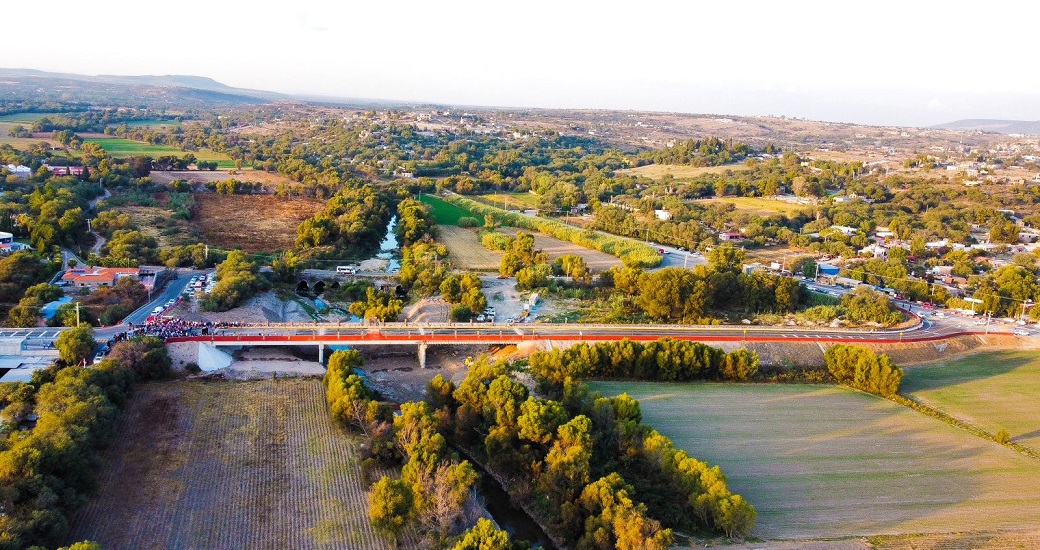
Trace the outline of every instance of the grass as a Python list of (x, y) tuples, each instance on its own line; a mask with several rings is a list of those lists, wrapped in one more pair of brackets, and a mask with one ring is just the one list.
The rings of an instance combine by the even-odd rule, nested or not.
[(742, 164), (737, 164), (721, 166), (700, 167), (681, 165), (667, 165), (651, 164), (635, 168), (624, 169), (615, 171), (619, 175), (628, 175), (651, 178), (652, 179), (659, 179), (667, 175), (671, 175), (675, 178), (695, 178), (702, 175), (709, 174), (723, 174), (728, 171), (737, 172), (749, 170)]
[(1010, 432), (1012, 440), (1035, 450), (1040, 450), (1040, 357), (1035, 352), (1006, 351), (977, 355), (932, 365), (907, 368), (902, 387), (903, 392), (911, 395), (923, 403), (994, 434), (1002, 428)]
[(430, 206), (434, 219), (438, 225), (457, 225), (460, 218), (465, 217), (470, 217), (477, 218), (483, 224), (481, 216), (475, 215), (465, 209), (445, 201), (433, 195), (422, 195), (420, 198), (421, 202)]
[(700, 203), (726, 203), (735, 205), (737, 210), (760, 216), (769, 216), (775, 214), (791, 215), (811, 208), (806, 205), (796, 204), (774, 199), (759, 197), (717, 197), (717, 198), (698, 200), (693, 202)]
[(609, 396), (624, 392), (641, 401), (644, 423), (653, 426), (696, 457), (720, 466), (727, 475), (731, 489), (747, 498), (758, 509), (758, 524), (753, 535), (766, 538), (823, 538), (912, 533), (937, 533), (1040, 528), (1040, 462), (886, 400), (832, 386), (798, 385), (680, 384), (615, 382), (595, 382), (593, 388)]
[(94, 540), (106, 548), (340, 548), (383, 549), (391, 546), (374, 533), (368, 522), (366, 488), (358, 462), (360, 440), (345, 434), (328, 419), (321, 381), (311, 379), (246, 382), (214, 382), (184, 381), (147, 384), (138, 389), (121, 422), (113, 445), (105, 454), (98, 492), (73, 519), (69, 540)]
[[(155, 157), (169, 155), (183, 157), (186, 153), (176, 148), (163, 145), (157, 145), (121, 138), (85, 138), (84, 142), (98, 143), (109, 155), (118, 158), (145, 155)], [(229, 156), (206, 149), (191, 153), (200, 161), (218, 161), (218, 168), (235, 168), (235, 163)]]

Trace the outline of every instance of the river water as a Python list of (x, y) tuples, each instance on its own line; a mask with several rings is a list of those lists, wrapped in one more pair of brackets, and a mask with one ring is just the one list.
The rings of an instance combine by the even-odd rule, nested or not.
[(396, 226), (396, 216), (393, 216), (388, 224), (386, 235), (380, 245), (380, 249), (375, 257), (381, 259), (388, 260), (389, 264), (387, 268), (387, 273), (397, 273), (400, 269), (400, 260), (395, 252), (399, 247), (394, 230)]
[(509, 534), (511, 540), (523, 540), (531, 543), (534, 548), (542, 547), (548, 550), (553, 550), (557, 548), (537, 523), (523, 510), (513, 505), (508, 494), (492, 476), (478, 464), (470, 460), (474, 468), (480, 475), (479, 491), (484, 501), (485, 507), (499, 526)]

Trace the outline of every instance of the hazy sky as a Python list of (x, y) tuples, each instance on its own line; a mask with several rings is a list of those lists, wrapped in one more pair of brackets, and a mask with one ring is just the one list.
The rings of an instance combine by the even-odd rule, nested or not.
[(190, 74), (211, 77), (228, 85), (290, 93), (478, 105), (636, 109), (744, 115), (776, 115), (877, 124), (929, 125), (964, 118), (1040, 119), (1040, 72), (1037, 60), (1040, 7), (1036, 2), (884, 1), (690, 1), (572, 2), (566, 1), (483, 2), (296, 0), (279, 2), (55, 0), (47, 2), (5, 2), (0, 37), (0, 66), (92, 74)]

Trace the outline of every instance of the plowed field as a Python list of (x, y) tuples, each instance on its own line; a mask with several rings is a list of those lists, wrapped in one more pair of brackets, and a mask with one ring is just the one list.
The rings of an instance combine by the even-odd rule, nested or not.
[(212, 548), (295, 549), (341, 548), (382, 549), (390, 546), (373, 532), (367, 518), (367, 499), (358, 456), (359, 441), (337, 428), (327, 415), (322, 384), (316, 380), (269, 380), (256, 382), (167, 382), (141, 386), (121, 421), (116, 442), (106, 452), (99, 473), (100, 490), (74, 520), (70, 540), (95, 540), (107, 549), (208, 549)]

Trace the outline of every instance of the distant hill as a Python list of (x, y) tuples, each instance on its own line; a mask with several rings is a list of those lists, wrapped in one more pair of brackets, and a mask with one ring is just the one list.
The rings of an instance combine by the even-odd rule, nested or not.
[(3, 92), (2, 99), (6, 101), (78, 101), (102, 104), (108, 102), (121, 105), (139, 105), (152, 107), (257, 104), (288, 98), (281, 94), (270, 92), (229, 87), (210, 78), (186, 75), (142, 76), (99, 75), (95, 76), (50, 72), (27, 69), (0, 69), (0, 88)]
[(985, 119), (966, 119), (934, 126), (931, 128), (965, 131), (977, 131), (998, 133), (1005, 134), (1023, 134), (1040, 135), (1040, 121), (1028, 121)]

